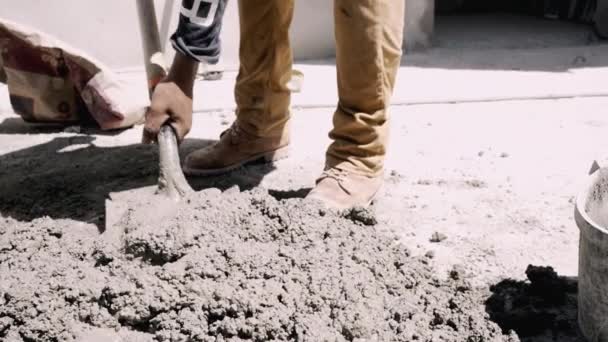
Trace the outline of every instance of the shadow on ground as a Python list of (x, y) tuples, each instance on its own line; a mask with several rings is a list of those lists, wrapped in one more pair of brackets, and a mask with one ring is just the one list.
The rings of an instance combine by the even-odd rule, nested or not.
[[(95, 136), (85, 135), (73, 135), (66, 137), (57, 137), (48, 142), (0, 156), (0, 215), (11, 217), (21, 221), (27, 221), (46, 216), (56, 219), (71, 219), (95, 224), (102, 232), (105, 228), (105, 201), (111, 192), (120, 192), (143, 187), (156, 185), (158, 174), (158, 151), (156, 146), (136, 144), (112, 147), (102, 147), (95, 145)], [(229, 175), (199, 179), (188, 179), (196, 191), (213, 186), (224, 190), (237, 185), (242, 190), (250, 189), (258, 185), (266, 175), (275, 168), (268, 165), (261, 165), (236, 171)], [(182, 157), (192, 150), (206, 146), (213, 141), (188, 139), (182, 145), (180, 153)]]
[(43, 134), (60, 133), (64, 132), (69, 133), (79, 133), (100, 135), (107, 136), (113, 136), (121, 133), (126, 129), (102, 130), (94, 123), (88, 120), (83, 120), (82, 122), (68, 123), (30, 123), (26, 122), (20, 117), (15, 116), (4, 119), (0, 124), (0, 134), (10, 135), (21, 134)]
[(577, 319), (577, 278), (558, 276), (552, 268), (529, 266), (526, 272), (528, 281), (518, 281), (510, 279), (503, 280), (491, 287), (491, 295), (486, 302), (486, 311), (492, 320), (502, 328), (503, 332), (508, 333), (512, 330), (516, 332), (522, 342), (546, 342), (550, 341), (571, 342), (585, 342), (578, 328)]
[(426, 68), (486, 70), (504, 70), (562, 72), (578, 68), (603, 67), (608, 65), (605, 57), (608, 47), (594, 32), (591, 25), (562, 20), (550, 20), (534, 16), (493, 10), (494, 11), (461, 13), (453, 15), (438, 15), (436, 18), (432, 49), (425, 53), (409, 55), (404, 60), (405, 65)]
[(39, 125), (29, 124), (25, 122), (19, 117), (11, 117), (3, 120), (0, 124), (0, 134), (5, 134), (9, 135), (14, 134), (22, 134), (59, 133), (64, 131), (67, 125), (59, 125), (49, 124)]
[[(566, 72), (580, 68), (608, 67), (608, 61), (605, 57), (608, 52), (608, 41), (600, 39), (593, 31), (590, 25), (558, 20), (549, 20), (528, 15), (496, 12), (464, 13), (453, 15), (440, 15), (435, 17), (435, 25), (431, 47), (427, 49), (415, 49), (406, 53), (402, 60), (402, 66), (408, 67), (455, 70), (496, 70)], [(312, 60), (298, 63), (314, 65), (335, 65), (335, 61), (331, 60), (322, 61)]]

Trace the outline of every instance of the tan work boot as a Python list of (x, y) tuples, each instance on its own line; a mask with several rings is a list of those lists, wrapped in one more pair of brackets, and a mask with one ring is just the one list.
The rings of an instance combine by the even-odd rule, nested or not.
[(241, 129), (235, 121), (232, 126), (221, 134), (220, 139), (217, 143), (191, 153), (186, 157), (184, 168), (184, 173), (193, 176), (210, 176), (223, 174), (248, 164), (261, 161), (266, 162), (272, 162), (287, 157), (288, 153), (289, 135), (286, 127), (280, 135), (271, 137), (259, 137), (249, 134)]
[(309, 194), (306, 199), (312, 199), (320, 201), (328, 207), (339, 210), (348, 209), (355, 207), (366, 207), (370, 205), (380, 189), (383, 183), (383, 179), (382, 175), (376, 176), (366, 176), (343, 170), (336, 168), (330, 168), (324, 172), (317, 180), (315, 188)]

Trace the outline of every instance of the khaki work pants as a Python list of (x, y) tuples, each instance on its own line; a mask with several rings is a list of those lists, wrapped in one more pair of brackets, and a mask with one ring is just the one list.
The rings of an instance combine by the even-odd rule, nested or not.
[[(388, 119), (388, 108), (401, 58), (405, 0), (334, 0), (337, 75), (339, 100), (333, 119), (334, 129), (329, 133), (333, 141), (327, 152), (327, 167), (336, 167), (364, 175), (376, 176), (382, 172), (389, 130)], [(287, 85), (291, 77), (292, 55), (289, 38), (289, 27), (293, 16), (294, 0), (239, 0), (239, 9), (241, 30), (240, 53), (240, 68), (235, 91), (237, 106), (237, 121), (245, 131), (258, 136), (272, 136), (281, 134), (289, 118), (290, 94)]]

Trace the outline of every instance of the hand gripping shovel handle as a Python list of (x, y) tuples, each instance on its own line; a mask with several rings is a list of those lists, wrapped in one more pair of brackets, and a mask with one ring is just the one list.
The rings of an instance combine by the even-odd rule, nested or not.
[[(176, 135), (172, 127), (165, 123), (158, 134), (159, 156), (159, 168), (158, 191), (174, 199), (178, 200), (187, 193), (193, 191), (185, 178), (181, 167), (178, 147)], [(161, 47), (157, 20), (153, 0), (137, 0), (137, 8), (144, 54), (149, 94), (152, 95), (154, 88), (162, 79), (166, 74)]]

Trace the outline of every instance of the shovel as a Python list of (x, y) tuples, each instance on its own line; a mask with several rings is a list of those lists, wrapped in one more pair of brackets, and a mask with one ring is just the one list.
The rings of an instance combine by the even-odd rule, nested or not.
[[(116, 226), (120, 219), (130, 210), (134, 218), (143, 222), (149, 222), (153, 220), (158, 220), (174, 212), (177, 204), (181, 198), (190, 193), (194, 192), (186, 180), (181, 168), (179, 153), (176, 135), (171, 125), (164, 124), (158, 135), (159, 161), (159, 176), (156, 188), (147, 188), (111, 193), (106, 201), (106, 230), (104, 234), (109, 239), (114, 241), (122, 235), (123, 231)], [(152, 95), (154, 88), (166, 75), (165, 65), (161, 47), (158, 27), (153, 0), (137, 0), (137, 8), (144, 53), (149, 95)]]
[[(193, 191), (187, 182), (182, 171), (180, 161), (176, 135), (173, 129), (170, 125), (166, 124), (162, 126), (158, 136), (159, 156), (160, 168), (157, 193), (168, 197), (176, 201), (188, 193)], [(166, 75), (166, 68), (161, 46), (157, 21), (153, 0), (137, 0), (137, 6), (140, 29), (143, 47), (149, 95), (152, 96), (155, 87)]]

